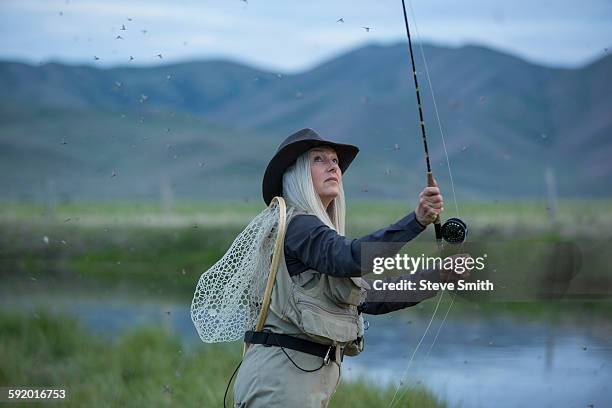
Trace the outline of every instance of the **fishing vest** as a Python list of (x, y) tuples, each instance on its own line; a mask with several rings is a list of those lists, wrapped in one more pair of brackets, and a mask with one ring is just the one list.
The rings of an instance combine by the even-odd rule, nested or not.
[[(357, 306), (365, 300), (366, 292), (370, 287), (366, 281), (359, 277), (343, 278), (335, 277), (310, 269), (294, 276), (290, 276), (286, 264), (283, 247), (270, 303), (270, 309), (263, 328), (276, 332), (295, 336), (327, 345), (334, 345), (344, 348), (344, 354), (351, 356), (359, 354), (364, 348), (364, 326), (362, 314), (358, 313)], [(301, 213), (295, 211), (292, 217)]]

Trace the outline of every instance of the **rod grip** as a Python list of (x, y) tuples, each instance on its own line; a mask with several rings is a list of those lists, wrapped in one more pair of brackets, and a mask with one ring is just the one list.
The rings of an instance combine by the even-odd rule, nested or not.
[[(437, 186), (437, 182), (436, 182), (432, 172), (427, 172), (427, 183), (428, 187), (435, 187)], [(440, 219), (439, 215), (435, 218), (434, 224), (437, 231), (440, 227), (439, 228), (440, 223)]]

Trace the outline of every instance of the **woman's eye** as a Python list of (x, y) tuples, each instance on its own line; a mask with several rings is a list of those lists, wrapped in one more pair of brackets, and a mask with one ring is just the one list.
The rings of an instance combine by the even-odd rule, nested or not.
[(315, 156), (314, 160), (316, 161), (321, 160), (322, 160), (322, 157), (320, 156)]
[(336, 158), (335, 157), (332, 161), (336, 164), (338, 163), (338, 159)]

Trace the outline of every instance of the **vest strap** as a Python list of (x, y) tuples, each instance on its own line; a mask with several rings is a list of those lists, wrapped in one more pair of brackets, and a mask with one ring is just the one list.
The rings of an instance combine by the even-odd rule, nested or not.
[[(328, 361), (336, 361), (336, 346), (328, 346), (318, 343), (284, 334), (276, 333), (268, 331), (246, 331), (243, 342), (253, 344), (262, 344), (265, 346), (278, 346), (302, 352), (323, 358), (325, 363)], [(339, 360), (343, 362), (344, 350), (342, 347)]]

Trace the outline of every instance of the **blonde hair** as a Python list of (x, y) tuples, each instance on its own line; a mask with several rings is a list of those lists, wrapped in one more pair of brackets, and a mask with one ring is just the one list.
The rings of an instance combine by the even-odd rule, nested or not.
[(315, 189), (312, 179), (308, 151), (298, 157), (295, 163), (286, 169), (283, 175), (283, 191), (282, 196), (286, 200), (287, 205), (316, 216), (325, 224), (336, 231), (341, 235), (345, 236), (345, 200), (342, 179), (339, 184), (339, 192), (326, 209)]

